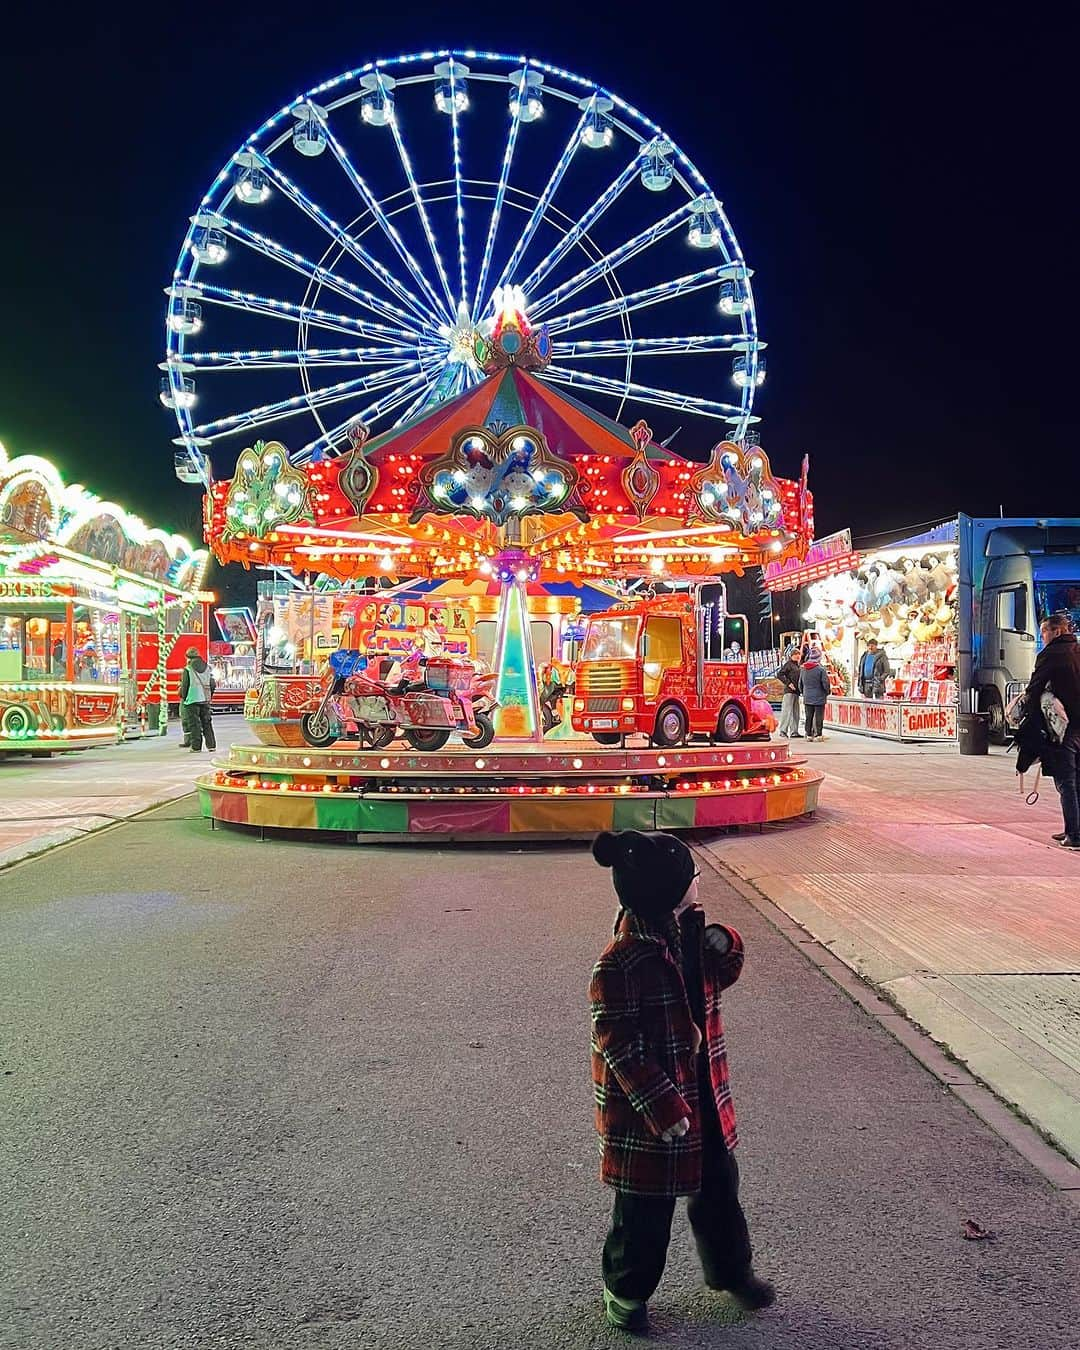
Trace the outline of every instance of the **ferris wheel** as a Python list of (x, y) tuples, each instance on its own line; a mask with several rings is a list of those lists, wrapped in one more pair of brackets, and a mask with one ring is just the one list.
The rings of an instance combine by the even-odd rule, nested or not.
[(702, 448), (719, 439), (745, 437), (765, 368), (748, 266), (719, 198), (674, 140), (638, 110), (596, 83), (540, 61), (488, 52), (447, 50), (374, 61), (318, 86), (287, 104), (248, 137), (214, 179), (190, 221), (167, 294), (166, 343), (159, 397), (176, 414), (176, 474), (187, 482), (208, 480), (207, 456), (229, 460), (268, 427), (297, 464), (347, 449), (350, 427), (361, 421), (376, 432), (403, 423), (483, 379), (473, 353), (507, 299), (550, 335), (551, 359), (541, 377), (618, 421), (645, 415), (661, 435), (696, 426)]

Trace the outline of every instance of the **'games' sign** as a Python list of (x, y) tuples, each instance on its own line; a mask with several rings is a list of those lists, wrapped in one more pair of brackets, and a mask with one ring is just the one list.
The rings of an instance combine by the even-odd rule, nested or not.
[(826, 704), (825, 725), (836, 729), (897, 740), (952, 741), (957, 739), (956, 709), (953, 705), (944, 706), (851, 699), (833, 698)]

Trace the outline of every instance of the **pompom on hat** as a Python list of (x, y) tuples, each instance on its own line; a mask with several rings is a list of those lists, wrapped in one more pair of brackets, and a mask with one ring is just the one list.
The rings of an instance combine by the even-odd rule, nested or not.
[(691, 884), (697, 871), (691, 851), (679, 838), (667, 833), (626, 830), (618, 832), (604, 831), (596, 836), (592, 848), (594, 858), (602, 866), (612, 868), (614, 888), (623, 907), (643, 919), (663, 919), (680, 904)]

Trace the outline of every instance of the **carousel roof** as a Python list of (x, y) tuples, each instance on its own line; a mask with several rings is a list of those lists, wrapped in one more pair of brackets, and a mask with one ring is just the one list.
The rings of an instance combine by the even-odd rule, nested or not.
[(315, 571), (342, 578), (378, 574), (437, 579), (485, 577), (575, 583), (589, 578), (652, 575), (681, 578), (703, 577), (802, 554), (813, 534), (812, 501), (806, 486), (806, 462), (799, 482), (776, 479), (761, 447), (722, 440), (703, 464), (658, 446), (643, 420), (627, 429), (555, 389), (538, 374), (513, 365), (495, 370), (471, 388), (371, 440), (362, 426), (353, 429), (351, 448), (338, 457), (296, 466), (280, 443), (258, 443), (241, 454), (233, 480), (212, 484), (206, 506), (206, 538), (220, 560)]

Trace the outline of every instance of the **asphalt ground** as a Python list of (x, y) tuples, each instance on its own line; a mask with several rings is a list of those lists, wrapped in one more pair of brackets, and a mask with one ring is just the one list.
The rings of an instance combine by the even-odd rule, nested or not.
[[(13, 868), (0, 877), (0, 1347), (27, 1350), (225, 1347), (604, 1348), (627, 1343), (601, 1321), (599, 1258), (611, 1196), (598, 1182), (588, 1074), (586, 978), (615, 917), (609, 878), (579, 846), (522, 850), (328, 846), (210, 831), (188, 798)], [(707, 912), (741, 928), (749, 951), (744, 977), (725, 998), (745, 1199), (760, 1270), (779, 1286), (776, 1307), (749, 1319), (702, 1288), (681, 1206), (667, 1274), (652, 1304), (654, 1342), (675, 1347), (889, 1350), (893, 1347), (1076, 1347), (1080, 1314), (1078, 1212), (713, 873), (701, 879)], [(970, 1217), (997, 1237), (966, 1242), (960, 1227)]]

